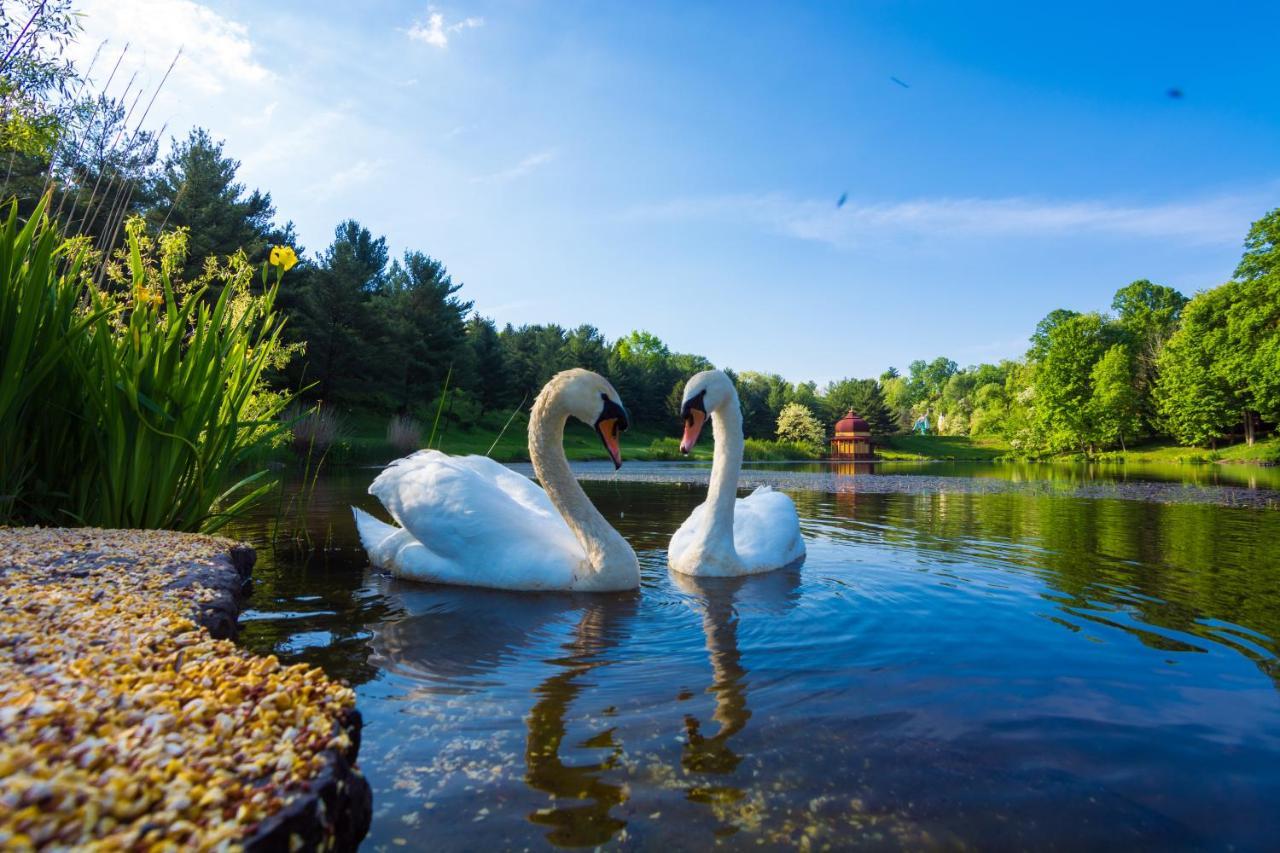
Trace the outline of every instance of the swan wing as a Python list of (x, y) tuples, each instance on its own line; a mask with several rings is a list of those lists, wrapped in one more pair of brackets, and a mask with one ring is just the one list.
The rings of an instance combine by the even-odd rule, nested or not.
[(793, 501), (789, 496), (768, 486), (760, 486), (751, 495), (736, 500), (734, 522), (734, 541), (739, 557), (749, 570), (759, 571), (784, 567), (805, 556), (805, 547), (800, 528), (798, 514)]
[(567, 588), (586, 553), (543, 491), (526, 478), (485, 457), (452, 457), (438, 451), (422, 451), (390, 464), (368, 488), (414, 541), (399, 542), (393, 571), (416, 580), (517, 589), (548, 589)]
[(707, 523), (708, 513), (708, 506), (705, 502), (697, 506), (672, 536), (668, 545), (668, 561), (673, 565), (681, 565), (694, 542), (698, 540)]

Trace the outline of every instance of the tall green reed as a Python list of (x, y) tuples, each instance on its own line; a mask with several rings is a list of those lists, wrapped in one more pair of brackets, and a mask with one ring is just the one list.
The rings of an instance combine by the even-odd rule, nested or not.
[(80, 278), (86, 254), (81, 243), (63, 241), (45, 219), (49, 198), (46, 194), (26, 223), (19, 220), (17, 202), (11, 202), (0, 226), (0, 522), (13, 516), (20, 503), (36, 494), (46, 499), (58, 497), (48, 462), (78, 452), (77, 440), (83, 432), (71, 417), (50, 416), (64, 404), (63, 396), (74, 381), (71, 369), (74, 348), (83, 341), (89, 326), (101, 319), (105, 308), (85, 312)]
[[(264, 269), (262, 295), (249, 291), (253, 272), (241, 256), (211, 267), (190, 287), (173, 279), (186, 250), (182, 232), (151, 240), (138, 219), (127, 223), (125, 247), (106, 267), (104, 286), (98, 288), (88, 270), (82, 241), (59, 241), (46, 216), (33, 217), (19, 229), (12, 205), (0, 239), (0, 332), (9, 343), (3, 362), (4, 394), (0, 398), (0, 419), (6, 453), (16, 448), (18, 463), (0, 470), (6, 502), (0, 504), (0, 519), (47, 523), (213, 531), (263, 499), (274, 485), (266, 470), (248, 470), (284, 429), (278, 416), (289, 400), (267, 389), (264, 372), (289, 357), (280, 340), (282, 317), (273, 310), (281, 273), (271, 280)], [(217, 300), (208, 299), (209, 284), (220, 285)], [(9, 377), (31, 375), (10, 389)], [(9, 327), (32, 330), (10, 337)]]

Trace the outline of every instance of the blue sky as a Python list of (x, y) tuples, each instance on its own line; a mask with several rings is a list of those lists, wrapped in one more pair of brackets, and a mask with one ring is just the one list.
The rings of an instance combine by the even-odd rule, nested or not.
[(779, 372), (793, 380), (866, 376), (944, 353), (963, 364), (1019, 356), (1036, 321), (1054, 307), (1105, 310), (1115, 289), (1141, 276), (1193, 293), (1229, 278), (1249, 222), (1280, 203), (1280, 63), (1275, 50), (1280, 4), (964, 4), (947, 2), (772, 4), (538, 2), (348, 3), (157, 0), (87, 0), (82, 49), (132, 42), (125, 65), (141, 84), (158, 80), (179, 44), (185, 53), (148, 122), (179, 132), (203, 124), (241, 161), (244, 181), (272, 192), (281, 215), (294, 221), (309, 252), (324, 249), (338, 220), (352, 216), (387, 238), (395, 253), (416, 248), (442, 259), (481, 312), (504, 322), (594, 323), (610, 338), (645, 327), (677, 350), (703, 353), (720, 366)]

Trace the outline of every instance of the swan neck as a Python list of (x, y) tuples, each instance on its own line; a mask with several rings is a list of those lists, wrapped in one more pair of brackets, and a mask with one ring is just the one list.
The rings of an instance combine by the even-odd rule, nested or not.
[(559, 399), (555, 389), (548, 387), (536, 400), (531, 414), (529, 430), (529, 453), (536, 476), (549, 498), (582, 546), (586, 554), (589, 578), (579, 577), (592, 586), (606, 586), (611, 579), (607, 575), (611, 572), (625, 571), (628, 563), (634, 568), (634, 553), (624, 540), (593, 505), (572, 473), (563, 446), (565, 426), (570, 415)]
[(713, 462), (707, 500), (711, 513), (710, 535), (724, 535), (732, 542), (733, 522), (738, 483), (744, 448), (742, 417), (738, 398), (735, 390), (725, 402), (711, 412), (714, 442)]

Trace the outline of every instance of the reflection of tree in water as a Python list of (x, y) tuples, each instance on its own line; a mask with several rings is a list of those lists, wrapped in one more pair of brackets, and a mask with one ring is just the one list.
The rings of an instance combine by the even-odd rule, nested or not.
[[(284, 611), (288, 618), (247, 618), (242, 621), (239, 643), (258, 654), (275, 654), (286, 664), (302, 663), (321, 666), (331, 677), (343, 679), (355, 687), (378, 677), (378, 667), (372, 662), (371, 627), (393, 617), (396, 610), (383, 594), (368, 594), (367, 588), (354, 579), (364, 578), (368, 561), (362, 551), (294, 549), (285, 543), (275, 546), (259, 544), (247, 608), (272, 613)], [(239, 529), (234, 534), (247, 539)]]
[[(565, 716), (571, 705), (589, 684), (584, 678), (593, 670), (610, 662), (598, 658), (610, 645), (606, 628), (607, 604), (589, 604), (579, 621), (574, 642), (567, 644), (568, 656), (551, 662), (561, 669), (533, 690), (538, 699), (527, 717), (528, 732), (525, 755), (527, 785), (556, 797), (557, 806), (549, 809), (540, 809), (529, 815), (530, 821), (553, 828), (546, 836), (554, 844), (566, 846), (587, 846), (604, 844), (627, 823), (612, 816), (609, 811), (627, 800), (624, 787), (602, 780), (603, 773), (615, 767), (622, 751), (611, 728), (577, 744), (582, 749), (608, 748), (611, 752), (603, 761), (582, 765), (568, 765), (559, 754), (566, 733)], [(580, 805), (557, 805), (560, 799), (586, 801)]]
[(1198, 504), (1161, 503), (1132, 500), (1091, 500), (1005, 494), (977, 495), (864, 495), (854, 504), (835, 499), (836, 514), (856, 524), (826, 531), (834, 539), (883, 542), (929, 553), (1002, 566), (1018, 565), (1039, 575), (1051, 590), (1044, 597), (1059, 608), (1050, 620), (1075, 632), (1096, 625), (1128, 634), (1148, 647), (1167, 652), (1202, 653), (1205, 642), (1228, 647), (1250, 660), (1280, 688), (1280, 586), (1273, 582), (1280, 560), (1280, 512)]

